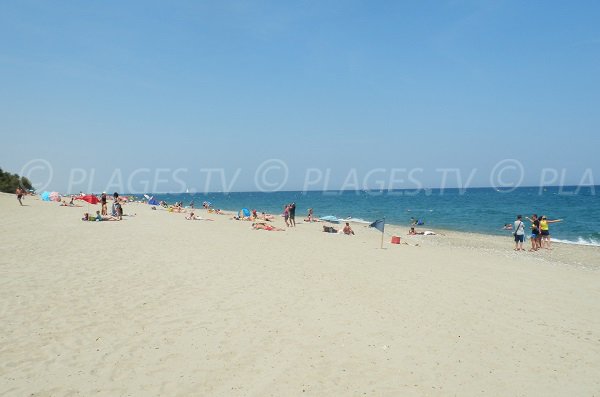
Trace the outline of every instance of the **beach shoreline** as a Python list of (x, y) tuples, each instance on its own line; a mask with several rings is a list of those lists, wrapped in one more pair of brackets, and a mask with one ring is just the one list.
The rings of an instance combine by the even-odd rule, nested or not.
[[(394, 191), (387, 194), (356, 191), (305, 192), (301, 191), (281, 192), (181, 193), (157, 193), (153, 197), (158, 200), (164, 200), (171, 204), (178, 201), (186, 205), (193, 201), (197, 208), (204, 201), (212, 202), (214, 207), (236, 212), (243, 208), (264, 210), (280, 216), (283, 203), (297, 202), (297, 219), (305, 219), (307, 210), (312, 207), (317, 217), (332, 216), (342, 219), (351, 218), (369, 223), (385, 217), (387, 225), (410, 226), (413, 219), (424, 223), (424, 227), (485, 235), (510, 236), (511, 232), (504, 229), (507, 223), (512, 225), (517, 215), (530, 216), (535, 213), (539, 215), (547, 215), (549, 219), (563, 219), (550, 227), (553, 240), (575, 245), (600, 246), (600, 231), (595, 208), (589, 205), (594, 201), (594, 191), (583, 190), (577, 195), (562, 194), (560, 188), (549, 188), (542, 192), (540, 188), (522, 187), (508, 193), (498, 192), (490, 188), (482, 188), (465, 190), (446, 189), (438, 193), (403, 196)], [(143, 200), (139, 195), (123, 194), (128, 196)]]

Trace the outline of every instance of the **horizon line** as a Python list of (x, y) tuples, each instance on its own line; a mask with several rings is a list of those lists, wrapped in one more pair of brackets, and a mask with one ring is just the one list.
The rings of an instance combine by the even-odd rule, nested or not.
[[(539, 189), (552, 188), (560, 188), (564, 189), (569, 188), (600, 188), (600, 185), (595, 184), (593, 185), (531, 185), (515, 187), (505, 187), (481, 186), (459, 187), (432, 187), (410, 188), (386, 189), (336, 189), (314, 190), (309, 189), (305, 190), (282, 190), (272, 191), (250, 190), (213, 191), (201, 192), (203, 191), (187, 192), (140, 192), (136, 193), (126, 192), (121, 193), (117, 192), (121, 195), (167, 194), (172, 195), (186, 194), (193, 195), (198, 194), (202, 195), (215, 194), (248, 193), (262, 193), (266, 194), (275, 193), (316, 193), (334, 192), (338, 193), (343, 192), (375, 192), (379, 193), (407, 191), (412, 192), (428, 191), (457, 190), (466, 191), (470, 189), (490, 189), (501, 193), (505, 189), (504, 194), (518, 189), (533, 188)], [(70, 195), (79, 193), (65, 193)]]

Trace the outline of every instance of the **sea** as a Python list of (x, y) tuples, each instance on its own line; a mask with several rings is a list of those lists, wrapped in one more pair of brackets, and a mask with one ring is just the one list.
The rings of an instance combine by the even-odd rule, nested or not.
[(289, 191), (267, 192), (191, 193), (177, 193), (147, 194), (170, 204), (181, 201), (185, 207), (193, 203), (196, 208), (201, 207), (204, 201), (210, 202), (213, 208), (236, 212), (243, 208), (281, 215), (285, 204), (296, 202), (296, 218), (302, 220), (306, 215), (311, 207), (316, 217), (332, 216), (366, 224), (385, 217), (385, 223), (409, 227), (413, 219), (422, 222), (421, 228), (442, 229), (494, 235), (511, 235), (511, 231), (503, 230), (504, 225), (515, 221), (517, 215), (529, 216), (533, 214), (544, 215), (550, 220), (562, 218), (562, 222), (551, 224), (550, 229), (553, 240), (571, 244), (600, 246), (600, 200), (596, 193), (600, 193), (600, 186), (565, 186), (559, 187), (522, 187), (509, 191), (502, 191), (491, 188), (401, 190), (381, 191)]

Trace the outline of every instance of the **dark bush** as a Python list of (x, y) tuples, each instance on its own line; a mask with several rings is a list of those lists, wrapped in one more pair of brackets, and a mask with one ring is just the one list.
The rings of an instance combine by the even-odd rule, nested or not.
[(9, 193), (15, 193), (18, 186), (29, 191), (33, 189), (31, 182), (25, 177), (21, 177), (17, 174), (12, 174), (8, 172), (4, 172), (0, 167), (0, 192)]

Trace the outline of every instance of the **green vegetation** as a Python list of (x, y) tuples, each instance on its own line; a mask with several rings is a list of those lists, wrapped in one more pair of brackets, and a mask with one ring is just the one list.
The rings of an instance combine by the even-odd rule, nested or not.
[(0, 192), (10, 193), (14, 193), (19, 186), (29, 191), (33, 189), (31, 182), (25, 177), (21, 177), (17, 174), (12, 174), (8, 172), (4, 172), (0, 167)]

